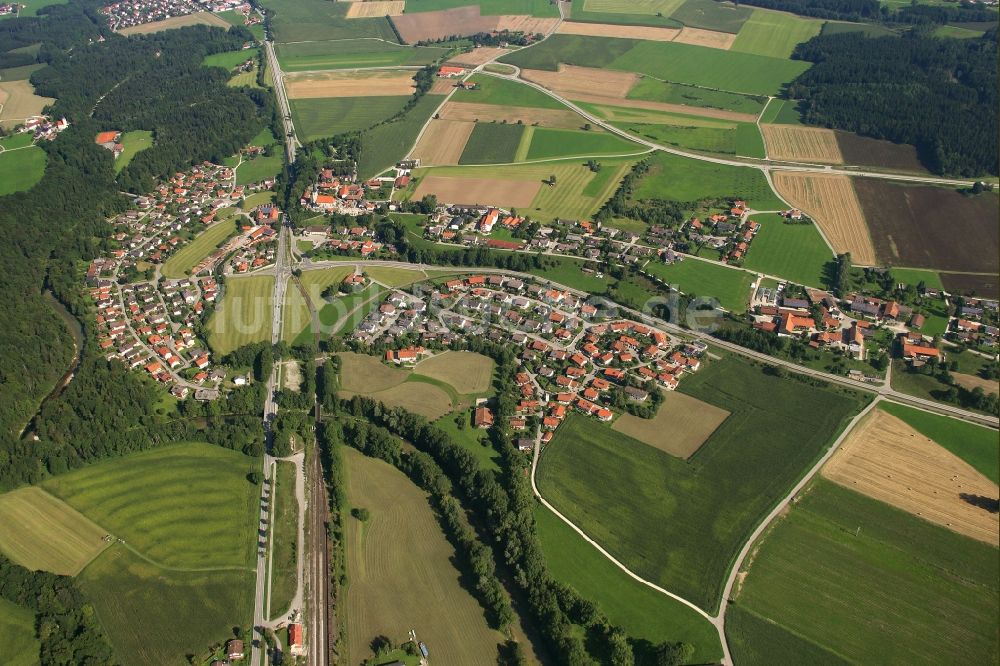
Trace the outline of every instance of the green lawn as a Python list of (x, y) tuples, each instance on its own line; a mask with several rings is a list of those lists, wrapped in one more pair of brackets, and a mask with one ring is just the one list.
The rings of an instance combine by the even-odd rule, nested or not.
[(514, 162), (520, 141), (525, 129), (522, 124), (485, 123), (476, 123), (459, 160), (459, 164), (498, 164)]
[(612, 64), (616, 58), (628, 52), (640, 42), (632, 39), (593, 37), (561, 34), (555, 34), (530, 48), (515, 51), (502, 57), (499, 61), (517, 66), (523, 69), (539, 69), (557, 72), (559, 63), (581, 66), (603, 68)]
[(904, 421), (916, 430), (964, 460), (995, 483), (1000, 483), (1000, 461), (997, 456), (1000, 450), (996, 431), (985, 427), (889, 402), (881, 402), (880, 408)]
[(39, 663), (39, 656), (40, 644), (36, 637), (35, 624), (35, 615), (32, 611), (0, 598), (0, 643), (3, 647), (3, 662), (9, 666), (34, 666)]
[(717, 632), (709, 621), (688, 607), (634, 580), (609, 561), (554, 514), (542, 505), (535, 509), (536, 530), (549, 573), (559, 582), (570, 585), (586, 598), (597, 603), (613, 625), (620, 626), (633, 638), (644, 639), (654, 643), (683, 641), (696, 647), (690, 663), (716, 663), (722, 658), (722, 651)]
[(213, 351), (219, 354), (225, 354), (247, 344), (270, 339), (274, 280), (273, 276), (252, 276), (250, 277), (231, 277), (225, 281), (225, 294), (208, 323), (208, 341)]
[(401, 117), (390, 123), (383, 124), (364, 133), (362, 137), (362, 152), (358, 162), (359, 178), (366, 179), (375, 176), (390, 168), (405, 156), (413, 147), (420, 131), (441, 103), (442, 98), (437, 95), (423, 95), (416, 105)]
[(722, 121), (711, 125), (701, 119), (694, 119), (694, 124), (690, 125), (685, 124), (684, 116), (677, 116), (676, 124), (657, 124), (622, 122), (614, 122), (613, 125), (630, 133), (647, 138), (661, 145), (683, 148), (699, 151), (761, 158), (765, 156), (763, 138), (754, 123), (735, 123)]
[(758, 115), (764, 107), (767, 98), (739, 94), (662, 81), (649, 77), (642, 77), (637, 84), (630, 89), (627, 95), (629, 99), (663, 102), (700, 107), (723, 109)]
[(825, 286), (824, 266), (835, 257), (813, 224), (786, 224), (779, 215), (757, 215), (752, 218), (762, 224), (748, 251), (744, 263), (746, 268), (787, 279), (795, 283), (820, 288)]
[(624, 154), (644, 151), (644, 147), (608, 132), (538, 128), (534, 128), (530, 145), (527, 155), (528, 159), (538, 159), (575, 156), (586, 157), (610, 154)]
[(944, 289), (940, 276), (937, 272), (929, 270), (919, 269), (898, 268), (892, 267), (891, 273), (895, 281), (915, 286), (923, 281), (928, 288)]
[(730, 50), (733, 51), (780, 58), (789, 58), (797, 45), (819, 34), (825, 22), (821, 20), (803, 18), (780, 12), (754, 9), (748, 21), (744, 24)]
[(671, 18), (687, 26), (730, 33), (739, 33), (741, 28), (755, 10), (749, 7), (742, 7), (728, 3), (717, 2), (713, 0), (687, 0), (669, 16)]
[(623, 435), (587, 417), (572, 415), (561, 427), (543, 455), (538, 470), (539, 490), (552, 504), (633, 571), (711, 611), (717, 607), (725, 575), (740, 546), (761, 519), (828, 446), (862, 404), (862, 398), (843, 389), (819, 388), (798, 381), (774, 377), (742, 358), (730, 357), (714, 362), (681, 382), (680, 391), (732, 412), (695, 455), (685, 461)]
[(786, 206), (773, 192), (761, 172), (756, 169), (714, 164), (658, 151), (650, 157), (650, 168), (639, 184), (633, 196), (636, 200), (647, 199), (668, 199), (692, 203), (707, 198), (745, 199), (750, 207), (757, 210), (782, 210)]
[(960, 535), (826, 481), (818, 480), (779, 524), (765, 538), (751, 566), (738, 602), (743, 610), (786, 630), (744, 633), (732, 645), (736, 663), (760, 663), (743, 657), (744, 652), (766, 656), (787, 641), (812, 641), (851, 662), (889, 664), (996, 663), (998, 655), (997, 621), (1000, 572), (996, 548)]
[(385, 17), (345, 19), (348, 4), (323, 0), (264, 0), (260, 3), (264, 8), (276, 12), (270, 24), (275, 42), (298, 42), (328, 40), (345, 40), (363, 38), (376, 38), (392, 42), (398, 42), (390, 22)]
[(668, 265), (655, 260), (651, 261), (644, 267), (644, 271), (673, 285), (685, 294), (717, 299), (722, 307), (736, 313), (745, 312), (748, 304), (753, 276), (750, 272), (727, 267), (717, 263), (688, 258), (683, 261)]
[(274, 201), (274, 192), (265, 191), (261, 192), (255, 193), (245, 197), (240, 207), (245, 211), (249, 211), (258, 206)]
[(301, 140), (306, 142), (350, 131), (367, 129), (393, 116), (402, 110), (409, 98), (405, 96), (380, 96), (376, 97), (347, 97), (298, 99), (290, 100), (292, 114), (297, 133)]
[(563, 109), (567, 108), (555, 99), (525, 84), (482, 74), (478, 74), (472, 77), (471, 81), (479, 85), (476, 90), (456, 89), (451, 98), (452, 101), (460, 102), (490, 104), (506, 106), (557, 109)]
[(153, 146), (153, 132), (142, 130), (135, 130), (123, 134), (120, 142), (124, 148), (124, 150), (115, 162), (114, 170), (117, 174), (126, 167), (137, 153)]
[(274, 178), (282, 171), (284, 164), (284, 157), (281, 149), (276, 149), (275, 154), (268, 156), (258, 156), (251, 159), (245, 158), (236, 171), (236, 185), (244, 185), (258, 183), (270, 178)]
[[(499, 455), (489, 442), (486, 431), (472, 427), (471, 409), (462, 409), (446, 415), (434, 422), (434, 426), (449, 434), (453, 441), (467, 449), (476, 459), (481, 467), (500, 473)], [(465, 421), (465, 427), (459, 428), (456, 421), (459, 417)], [(482, 442), (483, 438), (487, 440), (486, 446)]]
[(177, 279), (187, 276), (195, 265), (214, 251), (227, 240), (236, 234), (238, 230), (237, 226), (232, 220), (224, 220), (214, 224), (206, 229), (192, 241), (170, 256), (163, 265), (161, 271), (164, 277)]
[(282, 71), (290, 72), (368, 67), (382, 67), (424, 65), (435, 61), (447, 53), (447, 49), (434, 47), (422, 47), (404, 46), (375, 39), (347, 39), (332, 41), (319, 41), (285, 44), (280, 44), (275, 48)]
[(529, 272), (535, 275), (578, 290), (598, 294), (603, 293), (612, 280), (606, 276), (598, 278), (595, 273), (583, 273), (582, 268), (586, 263), (580, 260), (558, 257), (547, 257), (542, 261), (546, 262), (541, 269), (531, 269)]
[(276, 482), (272, 492), (274, 500), (272, 527), (274, 531), (271, 571), (271, 586), (269, 602), (270, 614), (273, 618), (288, 611), (297, 589), (298, 507), (295, 492), (296, 475), (294, 463), (277, 460)]
[(30, 146), (15, 150), (6, 150), (0, 153), (0, 196), (30, 189), (41, 179), (44, 173), (46, 162), (46, 154), (43, 149), (37, 146)]

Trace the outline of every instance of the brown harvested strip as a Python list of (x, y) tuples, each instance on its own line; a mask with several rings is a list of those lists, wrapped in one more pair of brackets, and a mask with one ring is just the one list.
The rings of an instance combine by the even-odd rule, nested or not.
[(722, 109), (692, 106), (680, 104), (630, 99), (623, 97), (613, 97), (589, 93), (574, 93), (571, 100), (603, 105), (625, 107), (684, 114), (742, 122), (756, 122), (757, 115)]
[(411, 199), (416, 200), (433, 193), (442, 202), (458, 204), (478, 204), (522, 208), (530, 207), (541, 186), (541, 180), (532, 181), (438, 176), (427, 176), (422, 179)]
[(521, 71), (522, 78), (564, 95), (578, 93), (589, 94), (596, 90), (607, 96), (624, 98), (639, 79), (638, 74), (559, 64), (559, 72), (527, 69)]
[(421, 159), (421, 165), (457, 165), (469, 137), (475, 127), (475, 123), (462, 121), (439, 119), (431, 120), (425, 129), (418, 143), (413, 152), (413, 157)]
[(774, 160), (821, 162), (833, 164), (843, 164), (843, 157), (834, 131), (828, 129), (766, 124), (761, 124), (761, 129), (766, 143), (768, 156)]
[(366, 18), (401, 15), (404, 11), (405, 4), (405, 0), (368, 0), (351, 2), (346, 14), (346, 18)]
[(612, 24), (563, 22), (557, 31), (558, 34), (567, 34), (589, 36), (638, 39), (652, 41), (673, 41), (681, 31), (680, 29), (643, 26), (632, 26)]
[(520, 121), (526, 125), (536, 125), (553, 128), (572, 129), (581, 128), (586, 122), (583, 117), (570, 110), (534, 108), (459, 102), (448, 102), (439, 113), (441, 118), (452, 120), (490, 122), (490, 121), (514, 123)]
[(673, 41), (688, 44), (726, 50), (730, 49), (736, 38), (735, 34), (721, 32), (689, 27), (684, 27)]

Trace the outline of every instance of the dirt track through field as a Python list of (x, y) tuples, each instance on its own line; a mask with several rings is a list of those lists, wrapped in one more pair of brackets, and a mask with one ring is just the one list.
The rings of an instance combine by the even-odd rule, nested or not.
[(431, 119), (413, 152), (413, 157), (419, 158), (424, 165), (457, 165), (469, 137), (475, 127), (475, 123), (462, 121), (439, 119)]
[(540, 18), (527, 15), (500, 15), (496, 30), (501, 31), (505, 30), (513, 32), (521, 32), (532, 35), (540, 33), (546, 36), (558, 23), (560, 19), (554, 18)]
[(496, 47), (479, 47), (467, 53), (460, 54), (448, 60), (446, 64), (473, 68), (490, 61), (509, 52), (509, 49), (505, 49)]
[(851, 177), (838, 175), (817, 175), (801, 173), (776, 172), (773, 177), (775, 187), (781, 197), (810, 216), (820, 227), (836, 253), (851, 252), (853, 263), (870, 266), (876, 264), (875, 250)]
[(576, 129), (582, 127), (586, 122), (582, 117), (571, 111), (558, 109), (545, 109), (529, 107), (503, 106), (490, 104), (448, 102), (439, 113), (442, 119), (451, 120), (488, 122), (493, 121), (515, 123), (520, 120), (524, 125), (532, 125), (536, 123), (544, 127), (568, 129)]
[(844, 160), (834, 131), (829, 129), (800, 127), (785, 125), (761, 124), (761, 128), (767, 148), (767, 153), (770, 158), (777, 160), (818, 162), (833, 164), (843, 164)]
[(721, 32), (690, 27), (684, 27), (673, 41), (693, 45), (708, 47), (723, 50), (729, 50), (735, 41), (737, 35), (735, 34)]
[(577, 94), (590, 94), (598, 90), (604, 96), (624, 98), (628, 92), (638, 81), (638, 75), (627, 72), (621, 72), (560, 64), (558, 72), (526, 69), (521, 72), (523, 78), (566, 96)]
[(558, 34), (566, 34), (587, 36), (625, 38), (638, 39), (652, 41), (673, 41), (681, 31), (680, 29), (642, 26), (633, 26), (610, 24), (563, 22), (557, 31)]
[(286, 92), (289, 99), (348, 97), (403, 96), (412, 94), (414, 87), (412, 74), (408, 72), (388, 71), (362, 74), (347, 72), (318, 72), (287, 75), (285, 85)]
[(500, 19), (498, 16), (481, 16), (479, 5), (468, 6), (445, 10), (404, 14), (399, 16), (393, 16), (392, 21), (404, 42), (411, 44), (421, 41), (440, 39), (455, 35), (470, 35), (482, 32), (495, 32)]
[(371, 0), (362, 2), (361, 1), (351, 2), (345, 18), (365, 18), (389, 16), (394, 16), (403, 14), (405, 5), (405, 0)]
[(438, 176), (426, 176), (420, 183), (411, 199), (417, 200), (428, 194), (434, 194), (442, 203), (467, 204), (488, 204), (526, 208), (531, 205), (541, 186), (541, 180), (534, 181)]
[(895, 416), (876, 410), (853, 431), (823, 469), (822, 474), (832, 481), (967, 536), (996, 545), (1000, 542), (1000, 524), (994, 514), (966, 500), (962, 496), (998, 499), (998, 487), (970, 465), (923, 435)]
[[(599, 94), (587, 93), (573, 93), (572, 101), (577, 101), (609, 106), (627, 107), (629, 109), (642, 109), (682, 114), (742, 122), (756, 122), (757, 115), (721, 109), (692, 106), (679, 104), (612, 97)], [(620, 119), (627, 122), (628, 118), (624, 117)]]

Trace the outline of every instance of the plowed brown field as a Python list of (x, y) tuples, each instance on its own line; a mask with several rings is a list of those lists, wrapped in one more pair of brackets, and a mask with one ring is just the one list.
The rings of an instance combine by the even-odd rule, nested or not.
[(782, 198), (811, 217), (819, 226), (836, 253), (851, 252), (853, 263), (870, 266), (877, 264), (875, 251), (851, 177), (836, 175), (821, 175), (787, 172), (775, 172), (773, 178), (775, 187)]
[(287, 75), (285, 85), (287, 95), (289, 99), (348, 97), (401, 96), (409, 95), (415, 90), (411, 73), (387, 71), (371, 73), (335, 72), (315, 72)]
[(761, 124), (761, 128), (767, 148), (767, 154), (771, 159), (780, 160), (820, 162), (834, 164), (843, 164), (844, 160), (834, 131), (829, 129), (800, 127), (785, 125)]
[(434, 119), (430, 121), (413, 152), (413, 157), (419, 158), (424, 165), (457, 165), (469, 137), (476, 123), (442, 119)]
[(412, 198), (417, 200), (428, 194), (435, 194), (439, 201), (460, 204), (490, 204), (521, 208), (526, 208), (530, 206), (541, 186), (541, 180), (536, 181), (468, 178), (441, 176), (426, 176), (419, 184)]
[(446, 64), (455, 65), (473, 68), (499, 57), (509, 52), (509, 49), (490, 47), (479, 47), (467, 53), (460, 54), (449, 60)]
[(566, 34), (603, 37), (628, 38), (655, 41), (673, 41), (681, 31), (680, 29), (643, 26), (632, 26), (613, 24), (563, 22), (557, 30), (557, 34)]
[(411, 44), (425, 40), (434, 40), (456, 35), (471, 35), (482, 32), (494, 32), (499, 22), (499, 16), (481, 16), (479, 5), (468, 6), (445, 10), (405, 14), (392, 17), (392, 21), (404, 42)]
[(1000, 524), (995, 515), (966, 501), (961, 495), (998, 498), (998, 487), (970, 465), (890, 414), (877, 410), (853, 431), (823, 469), (823, 475), (841, 485), (892, 505), (959, 533), (996, 545), (1000, 542)]
[(456, 81), (454, 79), (446, 78), (435, 78), (429, 91), (429, 94), (448, 94), (455, 86)]
[(504, 106), (485, 104), (449, 102), (443, 108), (439, 114), (442, 119), (452, 120), (473, 121), (478, 120), (482, 122), (491, 121), (514, 123), (520, 120), (524, 125), (532, 125), (537, 124), (544, 127), (572, 129), (580, 128), (585, 124), (585, 120), (574, 112), (567, 110), (526, 107)]
[(405, 5), (405, 0), (370, 0), (366, 1), (361, 1), (351, 2), (345, 18), (364, 18), (390, 16), (394, 16), (403, 14)]
[(702, 46), (724, 50), (729, 50), (736, 39), (736, 34), (726, 33), (690, 27), (684, 27), (673, 41), (694, 45)]
[(540, 18), (527, 15), (501, 15), (496, 29), (499, 31), (505, 30), (515, 32), (519, 31), (528, 34), (536, 34), (540, 33), (546, 35), (553, 30), (560, 20), (553, 18)]
[(566, 96), (579, 93), (588, 94), (598, 91), (605, 96), (623, 98), (639, 79), (637, 74), (626, 72), (621, 72), (559, 64), (559, 72), (526, 69), (521, 71), (523, 78)]

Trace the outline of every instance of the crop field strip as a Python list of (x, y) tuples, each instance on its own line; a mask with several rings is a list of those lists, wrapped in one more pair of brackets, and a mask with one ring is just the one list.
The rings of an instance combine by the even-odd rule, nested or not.
[(244, 345), (270, 339), (274, 280), (272, 276), (233, 277), (226, 281), (226, 288), (222, 303), (216, 309), (208, 323), (208, 341), (214, 353), (225, 354)]
[(116, 31), (121, 35), (125, 36), (149, 34), (171, 29), (180, 28), (197, 25), (203, 25), (228, 29), (231, 25), (223, 19), (210, 12), (201, 11), (191, 14), (176, 16), (162, 20), (129, 27)]
[(767, 99), (757, 96), (751, 96), (662, 81), (648, 76), (642, 76), (639, 81), (628, 93), (627, 98), (632, 106), (638, 101), (661, 103), (673, 107), (684, 107), (687, 113), (697, 113), (701, 115), (711, 115), (728, 113), (733, 115), (718, 115), (717, 117), (750, 122), (755, 122), (767, 103)]
[(313, 41), (298, 43), (277, 44), (276, 51), (282, 70), (287, 73), (321, 70), (423, 65), (433, 62), (446, 53), (447, 49), (436, 47), (408, 47), (377, 39), (365, 38), (325, 41)]
[(204, 230), (193, 240), (169, 257), (164, 263), (161, 269), (162, 275), (167, 278), (175, 279), (184, 278), (203, 259), (207, 257), (228, 239), (236, 235), (238, 230), (233, 218), (218, 221)]
[(346, 15), (351, 6), (345, 2), (330, 2), (323, 0), (263, 0), (262, 6), (275, 12), (271, 22), (273, 37), (277, 43), (331, 40), (342, 40), (362, 38), (375, 38), (394, 43), (398, 41), (388, 19), (384, 17), (347, 19)]
[(790, 58), (797, 44), (804, 42), (819, 34), (824, 24), (822, 20), (803, 18), (790, 14), (758, 9), (754, 9), (750, 17), (744, 24), (730, 48), (735, 51), (781, 58)]
[(612, 429), (674, 456), (686, 459), (693, 455), (731, 413), (723, 409), (676, 391), (669, 391), (664, 394), (664, 401), (655, 417), (651, 419), (640, 418), (629, 414), (622, 414), (615, 420)]
[(733, 123), (747, 122), (751, 123), (755, 122), (755, 116), (739, 112), (669, 103), (629, 99), (611, 98), (602, 95), (576, 93), (573, 98), (585, 109), (607, 120), (614, 121), (659, 124), (683, 123), (688, 126), (731, 127)]
[(717, 262), (688, 258), (681, 262), (668, 265), (657, 261), (651, 261), (643, 267), (644, 271), (670, 285), (675, 286), (683, 293), (708, 299), (717, 299), (720, 306), (728, 311), (738, 314), (745, 312), (748, 308), (753, 277), (749, 272), (728, 267)]
[(837, 135), (833, 130), (785, 125), (776, 125), (762, 124), (760, 127), (766, 142), (768, 157), (775, 160), (786, 161), (818, 162), (832, 164), (844, 164), (844, 159), (837, 140)]
[(623, 99), (638, 80), (637, 75), (627, 72), (618, 72), (587, 67), (578, 67), (570, 65), (560, 64), (557, 72), (525, 69), (521, 73), (522, 78), (540, 85), (566, 97), (572, 97), (575, 93), (591, 94), (598, 89), (602, 95)]
[(415, 372), (449, 384), (460, 394), (481, 394), (487, 392), (491, 387), (494, 362), (490, 358), (476, 353), (461, 351), (447, 351), (436, 355), (417, 364), (414, 369)]
[(736, 663), (759, 663), (764, 655), (789, 654), (789, 645), (801, 648), (803, 643), (817, 645), (835, 655), (816, 663), (903, 663), (918, 666), (946, 663), (988, 663), (997, 655), (998, 561), (996, 548), (960, 535), (819, 478), (798, 499), (789, 513), (763, 538), (732, 610), (749, 614), (773, 630), (740, 632), (730, 644)]
[(775, 187), (784, 199), (810, 216), (821, 229), (836, 253), (850, 252), (854, 263), (861, 265), (872, 266), (877, 264), (875, 249), (869, 229), (855, 189), (855, 182), (848, 176), (783, 172), (776, 172), (773, 177)]
[(399, 15), (403, 13), (405, 8), (405, 0), (366, 0), (350, 2), (345, 17), (349, 19), (356, 18), (370, 18)]
[(754, 10), (748, 7), (741, 7), (735, 4), (719, 2), (712, 0), (686, 0), (683, 4), (671, 13), (670, 18), (689, 27), (735, 34), (739, 32)]
[[(470, 52), (456, 55), (447, 61), (445, 64), (470, 68), (474, 68), (491, 61), (509, 52), (509, 49), (494, 47), (479, 47)], [(446, 78), (444, 81), (449, 82)]]
[(339, 71), (292, 74), (285, 77), (285, 87), (289, 100), (313, 98), (400, 96), (409, 96), (415, 90), (412, 71), (390, 71), (372, 72), (343, 72)]
[(403, 15), (391, 17), (392, 22), (403, 41), (408, 44), (415, 44), (422, 41), (432, 41), (458, 34), (490, 33), (496, 30), (499, 20), (497, 16), (488, 16), (480, 14), (480, 5), (465, 6), (424, 12), (413, 12), (413, 3), (407, 8), (411, 10)]
[(567, 110), (471, 103), (449, 101), (442, 109), (439, 115), (441, 120), (470, 122), (500, 122), (515, 123), (519, 121), (525, 125), (539, 125), (545, 127), (572, 129), (583, 127), (584, 119), (573, 111)]
[(470, 80), (476, 87), (472, 89), (457, 89), (450, 100), (454, 102), (487, 104), (557, 110), (569, 110), (562, 103), (546, 93), (537, 90), (520, 82), (482, 74), (475, 74)]
[(409, 96), (392, 96), (370, 97), (359, 96), (316, 99), (305, 99), (289, 100), (296, 129), (304, 142), (351, 131), (367, 129), (393, 116), (402, 110), (409, 99)]
[(629, 141), (609, 132), (592, 130), (588, 131), (534, 128), (529, 149), (526, 156), (528, 160), (568, 157), (599, 157), (603, 155), (617, 155), (642, 152), (647, 151), (645, 147)]
[(639, 39), (655, 41), (673, 41), (681, 31), (679, 29), (644, 26), (636, 26), (616, 24), (605, 24), (574, 22), (563, 22), (557, 30), (557, 34), (564, 34), (599, 37), (613, 37)]
[(679, 33), (673, 41), (679, 43), (699, 46), (723, 50), (729, 50), (736, 39), (736, 35), (728, 33), (685, 26)]
[(495, 123), (477, 123), (469, 136), (459, 161), (460, 164), (501, 164), (513, 162), (519, 146), (524, 129), (524, 125)]
[(45, 107), (53, 103), (55, 99), (36, 95), (32, 84), (27, 80), (8, 80), (0, 82), (0, 125), (6, 129), (11, 129), (16, 125), (23, 123), (26, 119), (40, 114)]
[(967, 501), (965, 497), (995, 497), (999, 494), (997, 484), (988, 479), (967, 463), (887, 412), (876, 410), (854, 429), (822, 471), (824, 477), (854, 491), (891, 505), (943, 527), (995, 546), (1000, 545), (1000, 527), (994, 514)]
[(473, 122), (446, 119), (442, 118), (432, 119), (426, 127), (417, 145), (412, 152), (412, 156), (421, 160), (422, 164), (430, 166), (437, 165), (456, 165), (475, 126)]

